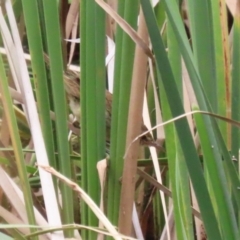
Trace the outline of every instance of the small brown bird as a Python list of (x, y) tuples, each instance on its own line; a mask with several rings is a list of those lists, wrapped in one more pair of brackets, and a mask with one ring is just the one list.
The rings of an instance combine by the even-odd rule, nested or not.
[[(79, 95), (80, 89), (80, 80), (78, 74), (70, 70), (67, 70), (64, 74), (65, 88), (69, 100), (69, 104), (70, 108), (74, 115), (80, 123), (80, 117), (81, 113), (80, 106), (80, 99)], [(105, 91), (106, 101), (106, 109), (105, 113), (106, 121), (106, 136), (108, 143), (110, 139), (111, 122), (111, 118), (112, 98), (112, 94), (107, 90)], [(160, 147), (158, 143), (153, 139), (151, 134), (147, 132), (147, 134), (141, 137), (140, 140), (140, 144), (142, 145), (149, 146), (153, 146), (157, 148), (159, 148)], [(141, 131), (143, 132), (147, 131), (147, 127), (142, 123)]]
[[(81, 113), (80, 104), (80, 79), (78, 73), (77, 73), (69, 69), (64, 72), (64, 83), (66, 92), (68, 97), (70, 109), (76, 118), (79, 123), (80, 123), (80, 117)], [(107, 89), (105, 92), (106, 108), (105, 112), (106, 122), (106, 140), (108, 144), (110, 143), (111, 121), (112, 98), (112, 95)], [(148, 133), (146, 134), (140, 138), (140, 144), (146, 146), (152, 146), (158, 148), (156, 149), (161, 149), (161, 147), (159, 143), (153, 139), (152, 134)], [(49, 58), (46, 53), (45, 55), (44, 53), (44, 59), (48, 66), (50, 65), (49, 62)], [(145, 126), (142, 121), (141, 133), (142, 133), (148, 130), (146, 126)]]

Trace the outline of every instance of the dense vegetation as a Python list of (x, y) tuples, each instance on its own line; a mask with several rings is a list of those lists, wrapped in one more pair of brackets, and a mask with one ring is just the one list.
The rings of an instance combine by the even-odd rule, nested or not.
[(208, 0), (195, 1), (167, 0), (158, 1), (140, 0), (75, 0), (69, 1), (29, 0), (1, 1), (0, 18), (1, 46), (0, 65), (1, 118), (0, 141), (0, 199), (1, 239), (82, 239), (139, 239), (171, 239), (184, 240), (217, 239), (232, 240), (240, 238), (239, 228), (240, 188), (239, 176), (240, 76), (240, 6), (238, 1)]

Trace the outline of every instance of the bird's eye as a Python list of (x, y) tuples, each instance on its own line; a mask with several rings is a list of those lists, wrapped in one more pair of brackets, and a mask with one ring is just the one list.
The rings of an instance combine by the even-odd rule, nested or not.
[(74, 102), (79, 103), (80, 101), (80, 99), (79, 98), (74, 96), (73, 98)]

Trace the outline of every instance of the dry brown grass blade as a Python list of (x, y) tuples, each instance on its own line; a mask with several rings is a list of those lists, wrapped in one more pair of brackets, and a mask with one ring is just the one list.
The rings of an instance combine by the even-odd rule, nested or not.
[(211, 116), (218, 119), (222, 120), (233, 125), (237, 127), (240, 127), (240, 122), (224, 117), (210, 112), (198, 110), (194, 111), (188, 112), (179, 116), (162, 123), (158, 124), (150, 129), (137, 136), (128, 146), (126, 149), (124, 156), (125, 158), (132, 144), (139, 140), (139, 138), (140, 138), (146, 134), (158, 128), (178, 120), (182, 118), (186, 117), (190, 115), (196, 114), (198, 113), (206, 115)]
[[(153, 62), (151, 61), (149, 61), (149, 67), (150, 73), (151, 83), (153, 87), (154, 99), (155, 105), (156, 117), (156, 121), (157, 123), (161, 123), (163, 121), (162, 118), (162, 112), (159, 100), (157, 91), (158, 91), (157, 87), (156, 87), (154, 70)], [(165, 134), (163, 126), (162, 128), (158, 128), (156, 132), (157, 134), (157, 138), (163, 141), (165, 140)]]
[[(66, 32), (66, 39), (70, 39), (70, 35), (72, 39), (76, 39), (78, 30), (78, 26), (79, 8), (79, 0), (73, 0), (70, 6), (66, 19), (65, 34)], [(71, 42), (70, 45), (70, 50), (68, 64), (70, 64), (72, 60), (73, 55), (75, 50), (76, 43), (75, 42)]]
[(232, 15), (234, 16), (236, 12), (237, 6), (237, 2), (239, 1), (235, 0), (226, 0), (226, 3)]
[(67, 15), (66, 22), (65, 30), (66, 34), (66, 38), (69, 38), (73, 28), (74, 28), (75, 21), (77, 16), (78, 16), (79, 10), (79, 0), (73, 0), (71, 4)]
[[(184, 111), (187, 112), (191, 111), (191, 103), (190, 98), (188, 94), (187, 88), (185, 83), (184, 81), (182, 85), (183, 91), (183, 99), (184, 107)], [(187, 118), (190, 129), (192, 136), (194, 136), (194, 125), (192, 117), (190, 116), (191, 115), (187, 116)]]
[(105, 11), (107, 13), (116, 21), (119, 25), (130, 37), (144, 52), (145, 54), (153, 60), (154, 60), (153, 54), (152, 53), (148, 46), (131, 26), (121, 17), (106, 3), (102, 0), (95, 0)]
[[(108, 160), (104, 159), (99, 161), (98, 160), (97, 167), (99, 178), (101, 189), (101, 195), (100, 204), (100, 208), (104, 213), (104, 192), (106, 180), (107, 172), (107, 161)], [(104, 239), (104, 235), (102, 234), (98, 234), (98, 239), (96, 240), (102, 240)], [(99, 228), (103, 228), (103, 225), (101, 221), (99, 221)]]
[(110, 222), (104, 214), (94, 202), (85, 192), (80, 186), (69, 179), (55, 170), (54, 168), (47, 166), (40, 166), (39, 164), (39, 167), (43, 169), (49, 173), (55, 176), (60, 180), (66, 184), (79, 194), (79, 195), (85, 202), (90, 208), (94, 213), (98, 219), (102, 222), (105, 227), (112, 235), (114, 239), (120, 240), (122, 239), (121, 235), (117, 232), (115, 228)]
[(27, 218), (26, 211), (22, 198), (18, 192), (14, 187), (13, 185), (15, 184), (8, 176), (6, 172), (0, 166), (0, 185), (6, 196), (11, 204), (11, 205), (16, 211), (19, 218), (25, 223), (29, 222), (28, 221)]
[[(25, 224), (22, 220), (17, 217), (12, 213), (7, 210), (1, 206), (0, 207), (0, 215), (2, 219), (4, 219), (7, 223), (12, 224), (24, 225)], [(20, 228), (18, 229), (21, 233), (26, 234), (30, 234), (30, 230), (26, 227), (27, 228)]]
[(215, 118), (222, 120), (233, 125), (237, 127), (240, 127), (240, 122), (233, 120), (229, 118), (224, 117), (210, 112), (198, 110), (194, 111), (188, 112), (172, 119), (162, 123), (158, 124), (147, 131), (144, 132), (135, 138), (132, 142), (128, 147), (125, 153), (125, 155), (126, 155), (131, 145), (132, 144), (140, 138), (146, 134), (154, 130), (159, 127), (161, 127), (168, 124), (190, 115), (196, 114), (198, 113), (214, 117)]
[[(164, 192), (167, 196), (172, 197), (172, 192), (166, 187), (158, 182), (151, 176), (145, 172), (143, 171), (139, 168), (137, 170), (138, 175), (139, 175), (154, 186), (158, 189)], [(195, 209), (196, 208), (191, 207), (193, 215), (199, 219), (201, 220), (201, 216), (200, 212)]]
[[(127, 147), (132, 140), (136, 136), (141, 132), (142, 118), (142, 114), (144, 94), (145, 87), (147, 75), (147, 57), (141, 50), (137, 45), (135, 52), (131, 90), (129, 109), (126, 142)], [(131, 147), (128, 154), (124, 157), (123, 173), (122, 178), (122, 186), (121, 191), (119, 213), (118, 227), (120, 232), (126, 235), (130, 235), (132, 230), (132, 217), (134, 197), (135, 182), (133, 181), (137, 168), (137, 161), (138, 155), (139, 143), (135, 142)], [(138, 33), (143, 39), (147, 40), (148, 36), (145, 22), (142, 11), (140, 12)]]
[[(73, 26), (71, 35), (72, 39), (76, 39), (78, 30), (78, 14), (75, 19), (74, 25)], [(68, 64), (69, 66), (71, 62), (75, 51), (76, 46), (76, 42), (71, 42), (70, 45), (70, 50), (69, 55)]]

